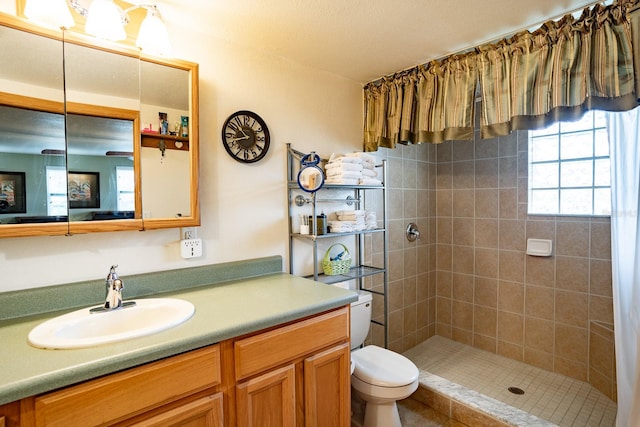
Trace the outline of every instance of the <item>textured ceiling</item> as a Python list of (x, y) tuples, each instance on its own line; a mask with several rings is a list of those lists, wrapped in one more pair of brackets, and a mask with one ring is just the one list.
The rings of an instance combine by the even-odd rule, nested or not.
[(364, 83), (388, 74), (479, 45), (531, 27), (538, 28), (546, 19), (557, 19), (566, 13), (573, 12), (595, 2), (586, 0), (312, 0), (156, 0), (171, 29), (200, 32), (203, 37), (213, 37), (274, 54), (308, 66)]

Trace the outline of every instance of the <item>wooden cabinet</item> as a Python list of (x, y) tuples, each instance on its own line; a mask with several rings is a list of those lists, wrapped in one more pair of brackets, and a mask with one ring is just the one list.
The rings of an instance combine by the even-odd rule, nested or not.
[(47, 393), (0, 406), (0, 427), (106, 426), (164, 427), (169, 426), (197, 427), (274, 426), (280, 427), (325, 426), (348, 426), (350, 422), (350, 392), (349, 307), (347, 306), (281, 326), (237, 338)]
[[(221, 383), (221, 367), (219, 346), (215, 345), (100, 378), (40, 396), (35, 398), (35, 427), (71, 426), (81, 419), (84, 426), (111, 425), (148, 413), (153, 417), (157, 415), (153, 410), (161, 407), (160, 411), (175, 417), (176, 411), (183, 415), (194, 410), (191, 406), (191, 400), (185, 398), (203, 390), (209, 390)], [(180, 402), (179, 406), (171, 405), (175, 402)], [(181, 425), (180, 422), (168, 425)]]
[(345, 308), (236, 341), (234, 347), (237, 386), (236, 397), (238, 427), (319, 426), (346, 426), (350, 424), (350, 383), (349, 310)]
[(20, 402), (14, 402), (4, 405), (0, 405), (0, 427), (16, 427), (20, 426)]
[(134, 427), (165, 427), (169, 426), (202, 427), (223, 427), (223, 393), (217, 393), (217, 394), (198, 399), (150, 417), (144, 420), (127, 425)]
[(332, 426), (337, 427), (350, 425), (350, 345), (346, 343), (331, 348), (305, 359), (304, 364), (305, 398), (305, 426)]
[(240, 383), (237, 388), (237, 418), (239, 427), (273, 426), (288, 427), (295, 427), (295, 365), (290, 365), (268, 372), (253, 379)]

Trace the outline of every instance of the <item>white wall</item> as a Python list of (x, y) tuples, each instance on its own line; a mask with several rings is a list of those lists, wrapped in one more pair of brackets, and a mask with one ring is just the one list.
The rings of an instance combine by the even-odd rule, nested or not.
[[(307, 152), (313, 150), (326, 157), (334, 151), (345, 152), (362, 149), (362, 91), (359, 83), (293, 63), (287, 60), (208, 38), (189, 26), (168, 22), (172, 43), (177, 56), (200, 64), (200, 192), (202, 225), (197, 232), (204, 241), (204, 257), (187, 260), (181, 259), (178, 245), (179, 229), (138, 232), (121, 232), (68, 236), (0, 239), (0, 292), (106, 277), (110, 264), (119, 264), (119, 274), (126, 280), (125, 275), (282, 254), (286, 269), (287, 249), (286, 143), (290, 142), (298, 150)], [(265, 120), (271, 132), (271, 146), (265, 159), (253, 165), (241, 164), (230, 158), (222, 146), (220, 135), (222, 124), (231, 113), (243, 109), (253, 110)]]

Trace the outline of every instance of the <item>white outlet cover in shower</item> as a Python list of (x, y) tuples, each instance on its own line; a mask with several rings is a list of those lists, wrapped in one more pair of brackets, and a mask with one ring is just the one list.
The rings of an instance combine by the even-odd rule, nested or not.
[(534, 256), (551, 256), (552, 252), (552, 241), (547, 239), (537, 239), (532, 238), (527, 239), (527, 243), (526, 254)]

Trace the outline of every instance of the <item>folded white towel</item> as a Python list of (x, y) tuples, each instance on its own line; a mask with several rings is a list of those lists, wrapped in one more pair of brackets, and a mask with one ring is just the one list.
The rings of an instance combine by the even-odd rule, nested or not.
[(354, 231), (354, 227), (352, 223), (343, 221), (328, 221), (328, 224), (329, 232), (333, 233), (340, 232), (349, 232)]
[(363, 159), (359, 157), (354, 157), (352, 156), (348, 157), (343, 154), (338, 154), (334, 153), (330, 156), (329, 161), (329, 163), (352, 163), (361, 164), (363, 163)]
[(353, 214), (354, 215), (366, 215), (367, 211), (365, 210), (342, 210), (336, 212), (336, 215), (342, 215), (344, 216)]
[(328, 178), (325, 182), (326, 184), (341, 185), (358, 185), (360, 181), (360, 179), (347, 178), (331, 177), (333, 178)]
[(377, 178), (378, 174), (376, 170), (367, 168), (364, 168), (361, 172), (364, 177), (368, 177)]
[(359, 184), (364, 185), (382, 185), (382, 181), (378, 179), (374, 178), (363, 177), (360, 181)]
[(325, 169), (328, 173), (328, 171), (337, 169), (341, 170), (350, 171), (363, 171), (363, 163), (352, 163), (334, 162), (330, 162), (325, 165)]
[(354, 153), (349, 153), (344, 156), (349, 157), (357, 157), (362, 159), (366, 162), (375, 163), (375, 159), (372, 155), (362, 152), (352, 152)]
[(359, 179), (363, 177), (363, 175), (361, 171), (344, 171), (340, 169), (330, 169), (328, 170), (327, 170), (326, 174), (328, 178), (346, 178)]

